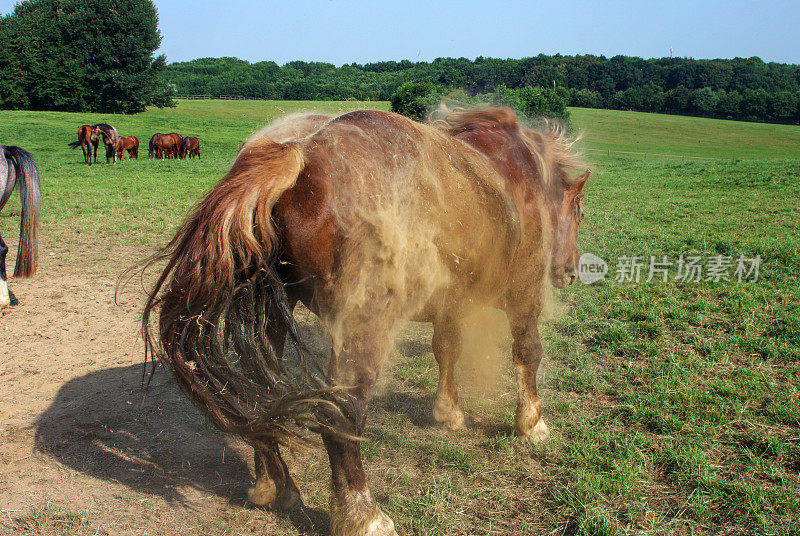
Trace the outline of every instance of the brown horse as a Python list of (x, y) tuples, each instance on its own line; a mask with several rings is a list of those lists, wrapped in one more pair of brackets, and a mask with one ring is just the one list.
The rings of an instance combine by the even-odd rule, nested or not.
[[(36, 272), (38, 254), (37, 247), (37, 238), (39, 222), (40, 196), (38, 170), (31, 154), (17, 146), (0, 146), (0, 212), (4, 208), (11, 195), (16, 184), (18, 183), (21, 200), (21, 211), (20, 234), (17, 257), (14, 272), (14, 277), (26, 278), (31, 276)], [(8, 249), (0, 234), (0, 310), (16, 303), (16, 299), (8, 289), (6, 269), (6, 256)]]
[[(107, 164), (115, 160), (115, 147), (119, 136), (116, 129), (113, 126), (103, 123), (92, 126), (94, 136), (98, 139), (102, 139), (106, 152), (106, 162)], [(96, 150), (95, 152), (95, 162), (96, 160)]]
[(153, 157), (162, 158), (163, 152), (163, 146), (164, 140), (161, 138), (165, 135), (161, 133), (155, 133), (151, 138), (149, 142), (148, 159), (153, 159)]
[(151, 160), (154, 156), (157, 158), (177, 158), (179, 153), (180, 147), (183, 140), (182, 136), (176, 133), (165, 134), (157, 133), (151, 137), (149, 144), (149, 151), (148, 156)]
[[(380, 509), (367, 485), (358, 439), (364, 430), (368, 397), (400, 322), (409, 319), (434, 323), (433, 348), (440, 372), (433, 414), (436, 420), (453, 429), (465, 426), (452, 375), (461, 347), (462, 320), (476, 306), (505, 310), (511, 326), (519, 395), (514, 427), (521, 436), (538, 442), (548, 435), (536, 389), (536, 371), (543, 353), (537, 325), (549, 283), (560, 288), (576, 280), (577, 240), (583, 187), (590, 173), (572, 179), (567, 172), (581, 165), (560, 134), (522, 128), (510, 108), (452, 111), (433, 125), (424, 125), (385, 111), (357, 111), (333, 118), (306, 115), (267, 129), (244, 145), (227, 176), (208, 193), (162, 254), (168, 261), (144, 309), (142, 330), (149, 350), (169, 366), (189, 397), (221, 430), (242, 435), (255, 446), (256, 482), (251, 501), (287, 509), (300, 499), (278, 446), (292, 442), (308, 429), (321, 433), (332, 466), (331, 531), (334, 535), (395, 535), (393, 523)], [(304, 351), (290, 312), (299, 300), (320, 316), (332, 338), (333, 352), (326, 366)], [(299, 349), (299, 359), (282, 357), (286, 333)], [(157, 309), (157, 332), (149, 322)]]
[(167, 158), (178, 158), (181, 145), (183, 141), (183, 137), (179, 134), (175, 133), (171, 133), (164, 135), (169, 139), (171, 139), (170, 151)]
[(134, 158), (138, 159), (139, 139), (134, 136), (128, 136), (124, 137), (120, 137), (117, 141), (114, 151), (115, 151), (114, 160), (122, 161), (124, 157), (124, 151), (127, 150), (129, 155), (129, 160)]
[(183, 139), (180, 148), (180, 153), (179, 155), (181, 159), (185, 159), (187, 155), (191, 158), (195, 157), (200, 158), (199, 146), (199, 142), (198, 137), (188, 136)]
[(97, 136), (93, 133), (93, 127), (89, 125), (81, 125), (78, 130), (78, 137), (77, 141), (72, 142), (68, 145), (73, 149), (79, 146), (82, 148), (85, 163), (88, 165), (92, 165), (92, 148), (94, 151), (94, 159), (96, 163), (96, 153), (99, 141)]

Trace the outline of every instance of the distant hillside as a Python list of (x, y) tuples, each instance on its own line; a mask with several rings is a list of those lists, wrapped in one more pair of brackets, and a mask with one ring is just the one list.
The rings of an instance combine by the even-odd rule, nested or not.
[(353, 64), (337, 67), (327, 63), (296, 61), (280, 66), (270, 61), (251, 63), (234, 58), (208, 58), (170, 64), (164, 75), (180, 94), (235, 95), (265, 99), (318, 100), (388, 100), (403, 82), (429, 82), (453, 89), (460, 88), (472, 94), (490, 92), (502, 83), (513, 89), (526, 86), (554, 88), (570, 106), (644, 111), (773, 122), (796, 123), (800, 120), (800, 66), (775, 63), (764, 63), (760, 58), (700, 60), (681, 58), (644, 59), (628, 56), (539, 56), (520, 59), (477, 58), (473, 61), (465, 58), (440, 58), (431, 62), (387, 61), (363, 65)]

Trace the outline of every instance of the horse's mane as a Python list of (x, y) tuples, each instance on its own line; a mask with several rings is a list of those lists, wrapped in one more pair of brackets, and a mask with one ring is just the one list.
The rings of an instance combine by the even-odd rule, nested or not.
[(116, 129), (112, 126), (108, 124), (101, 123), (94, 126), (99, 128), (105, 135), (113, 139), (118, 137)]
[(263, 138), (268, 138), (279, 143), (285, 143), (290, 141), (297, 140), (311, 136), (317, 132), (330, 122), (335, 116), (321, 114), (313, 113), (300, 113), (290, 114), (270, 124), (254, 135), (250, 139), (247, 143), (255, 142)]
[(447, 108), (444, 104), (430, 116), (430, 125), (452, 136), (466, 132), (484, 130), (503, 131), (512, 136), (517, 136), (531, 151), (538, 161), (542, 174), (542, 182), (550, 187), (558, 186), (557, 179), (569, 185), (572, 181), (566, 170), (586, 168), (580, 155), (575, 153), (572, 148), (577, 139), (571, 139), (567, 136), (565, 127), (557, 122), (544, 118), (537, 119), (538, 129), (521, 125), (515, 112), (510, 107), (498, 107), (480, 106), (472, 108)]

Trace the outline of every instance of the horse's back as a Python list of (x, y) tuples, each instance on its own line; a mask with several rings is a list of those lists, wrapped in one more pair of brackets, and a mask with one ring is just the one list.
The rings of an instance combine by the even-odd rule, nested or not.
[(503, 191), (502, 182), (476, 151), (430, 127), (391, 113), (376, 111), (358, 111), (346, 114), (331, 121), (310, 137), (294, 142), (303, 152), (306, 166), (294, 188), (296, 207), (287, 202), (275, 208), (286, 211), (290, 222), (316, 222), (313, 232), (295, 233), (288, 231), (291, 239), (305, 243), (290, 244), (288, 252), (312, 248), (319, 257), (321, 243), (332, 249), (321, 264), (327, 272), (318, 274), (341, 294), (377, 285), (387, 289), (397, 302), (398, 315), (410, 317), (425, 309), (432, 296), (446, 295), (455, 301), (466, 295), (492, 294), (505, 284), (502, 268), (512, 253), (519, 235), (519, 224), (516, 210)]

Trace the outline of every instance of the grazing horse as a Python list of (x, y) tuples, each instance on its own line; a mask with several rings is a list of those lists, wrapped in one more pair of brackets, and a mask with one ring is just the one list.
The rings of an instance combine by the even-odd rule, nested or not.
[(157, 158), (177, 158), (181, 144), (183, 140), (179, 134), (173, 133), (168, 134), (156, 133), (150, 139), (148, 156), (151, 160), (154, 156)]
[[(429, 126), (386, 111), (356, 111), (334, 118), (303, 116), (266, 129), (246, 142), (227, 175), (207, 194), (158, 258), (168, 260), (144, 308), (142, 328), (147, 349), (170, 367), (187, 396), (222, 430), (244, 436), (255, 448), (256, 484), (250, 499), (258, 504), (288, 509), (301, 498), (278, 448), (304, 437), (307, 429), (321, 434), (332, 467), (331, 531), (335, 536), (395, 535), (394, 524), (373, 499), (362, 464), (359, 439), (364, 431), (368, 398), (399, 325), (406, 320), (433, 322), (433, 351), (439, 366), (439, 383), (432, 415), (452, 430), (466, 426), (453, 379), (454, 364), (460, 353), (464, 318), (477, 306), (503, 309), (510, 321), (518, 391), (515, 429), (521, 437), (540, 442), (548, 436), (537, 394), (536, 373), (543, 352), (537, 323), (550, 285), (562, 288), (576, 280), (582, 190), (590, 171), (575, 179), (568, 171), (582, 165), (558, 131), (536, 131), (522, 126), (508, 107), (451, 111)], [(304, 349), (291, 313), (298, 300), (320, 317), (332, 339), (330, 362), (324, 363)], [(299, 352), (282, 356), (287, 333)]]
[(176, 133), (169, 133), (164, 136), (171, 140), (170, 151), (167, 158), (178, 158), (180, 149), (182, 145), (183, 138), (180, 134)]
[[(34, 275), (37, 265), (37, 236), (39, 221), (40, 198), (38, 169), (30, 153), (18, 147), (0, 145), (0, 212), (5, 206), (11, 195), (15, 185), (18, 181), (21, 200), (21, 212), (20, 235), (14, 277), (26, 278)], [(16, 299), (7, 287), (6, 260), (8, 249), (0, 234), (0, 310), (16, 303)]]
[(122, 161), (124, 158), (124, 151), (127, 150), (129, 155), (129, 160), (134, 158), (138, 159), (138, 155), (139, 141), (137, 137), (133, 136), (127, 136), (125, 137), (121, 137), (117, 140), (114, 151), (115, 152), (114, 157), (115, 163), (117, 160)]
[(106, 150), (106, 164), (110, 163), (112, 160), (116, 162), (115, 151), (115, 147), (119, 136), (116, 129), (110, 125), (103, 123), (92, 126), (93, 133), (99, 140), (101, 137)]
[(199, 141), (197, 137), (188, 136), (183, 139), (180, 148), (180, 159), (186, 159), (187, 153), (191, 159), (195, 157), (200, 158), (199, 145)]
[(161, 158), (163, 153), (163, 149), (162, 144), (163, 144), (162, 137), (165, 135), (161, 133), (155, 133), (151, 138), (149, 142), (148, 155), (148, 159), (153, 159), (154, 155), (157, 158)]
[(68, 145), (73, 149), (79, 146), (82, 148), (85, 163), (88, 165), (92, 165), (92, 148), (94, 151), (94, 159), (96, 163), (96, 153), (99, 141), (97, 136), (94, 134), (93, 127), (89, 125), (81, 125), (78, 130), (78, 137), (77, 141), (72, 142)]

